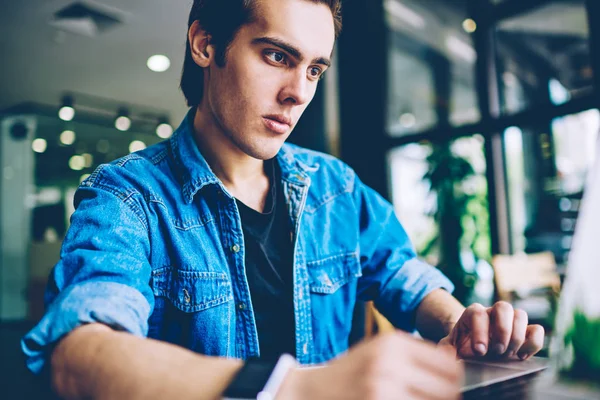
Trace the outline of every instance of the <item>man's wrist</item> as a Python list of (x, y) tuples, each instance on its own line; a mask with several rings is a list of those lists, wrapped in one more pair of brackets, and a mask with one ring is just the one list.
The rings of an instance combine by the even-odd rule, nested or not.
[(458, 321), (453, 318), (448, 320), (443, 323), (443, 328), (445, 335), (446, 336), (450, 335), (450, 334), (454, 328), (457, 322)]
[(263, 360), (256, 358), (250, 358), (245, 361), (244, 364), (229, 383), (223, 394), (223, 399), (229, 400), (238, 399), (246, 399), (273, 400), (278, 397), (291, 372), (298, 366), (297, 361), (289, 354), (282, 354), (277, 361)]
[(303, 390), (309, 386), (305, 383), (307, 377), (306, 374), (307, 371), (303, 370), (299, 367), (295, 367), (289, 371), (276, 397), (276, 400), (299, 400), (307, 397), (303, 395)]
[(463, 305), (457, 302), (451, 310), (443, 321), (442, 325), (446, 336), (450, 335), (466, 309)]

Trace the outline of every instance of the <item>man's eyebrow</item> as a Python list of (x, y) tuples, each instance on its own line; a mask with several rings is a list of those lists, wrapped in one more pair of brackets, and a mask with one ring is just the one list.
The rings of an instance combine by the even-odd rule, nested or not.
[[(267, 44), (278, 47), (288, 53), (293, 57), (300, 61), (304, 61), (304, 57), (299, 50), (292, 45), (280, 39), (271, 37), (260, 37), (252, 40), (252, 44)], [(326, 57), (318, 57), (312, 60), (312, 64), (320, 64), (329, 67), (331, 63), (330, 59)]]

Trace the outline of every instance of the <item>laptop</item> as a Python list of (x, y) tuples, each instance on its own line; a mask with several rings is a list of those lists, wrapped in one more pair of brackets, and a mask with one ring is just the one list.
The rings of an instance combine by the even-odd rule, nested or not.
[[(569, 315), (577, 301), (596, 310), (600, 309), (600, 297), (596, 296), (594, 301), (587, 300), (583, 303), (579, 297), (583, 289), (596, 291), (597, 288), (584, 285), (597, 285), (597, 279), (589, 279), (598, 276), (597, 270), (591, 271), (597, 265), (588, 261), (597, 259), (597, 239), (600, 232), (600, 213), (596, 207), (600, 202), (600, 136), (597, 143), (596, 160), (588, 175), (581, 207), (576, 227), (572, 250), (568, 260), (569, 272), (562, 290), (559, 306), (559, 310), (555, 323), (555, 334), (551, 342), (551, 359), (533, 358), (523, 362), (498, 362), (464, 361), (466, 376), (462, 390), (464, 399), (475, 398), (502, 398), (551, 399), (600, 399), (600, 390), (592, 390), (587, 387), (577, 387), (557, 379), (556, 368), (563, 360), (567, 352), (561, 350), (562, 339), (569, 324)], [(536, 379), (545, 369), (549, 369), (540, 379)]]
[(473, 399), (486, 398), (503, 399), (526, 398), (531, 388), (531, 382), (549, 367), (549, 360), (544, 358), (534, 357), (525, 361), (502, 361), (494, 362), (478, 360), (461, 360), (465, 370), (465, 380), (461, 390), (464, 399)]

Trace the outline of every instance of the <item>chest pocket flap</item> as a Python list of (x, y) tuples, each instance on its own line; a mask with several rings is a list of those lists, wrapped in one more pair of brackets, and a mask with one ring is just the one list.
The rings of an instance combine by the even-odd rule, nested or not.
[(357, 253), (347, 253), (307, 263), (309, 279), (310, 290), (315, 293), (331, 294), (338, 290), (342, 286), (351, 280), (360, 277), (362, 273)]
[(151, 285), (155, 296), (162, 296), (168, 298), (176, 307), (185, 312), (195, 312), (204, 310), (224, 303), (233, 299), (231, 284), (229, 278), (225, 273), (215, 272), (185, 271), (170, 267), (165, 267), (153, 271)]

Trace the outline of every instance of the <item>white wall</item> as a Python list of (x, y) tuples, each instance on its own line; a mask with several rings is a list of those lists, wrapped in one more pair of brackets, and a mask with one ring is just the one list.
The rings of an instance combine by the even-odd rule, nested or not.
[[(12, 116), (0, 121), (0, 299), (0, 320), (24, 319), (27, 315), (27, 300), (26, 293), (28, 277), (28, 251), (30, 238), (31, 220), (31, 204), (33, 200), (34, 182), (34, 157), (31, 144), (36, 132), (36, 118), (32, 116)], [(18, 122), (22, 122), (27, 128), (27, 135), (23, 139), (17, 140), (11, 136), (11, 127)]]

